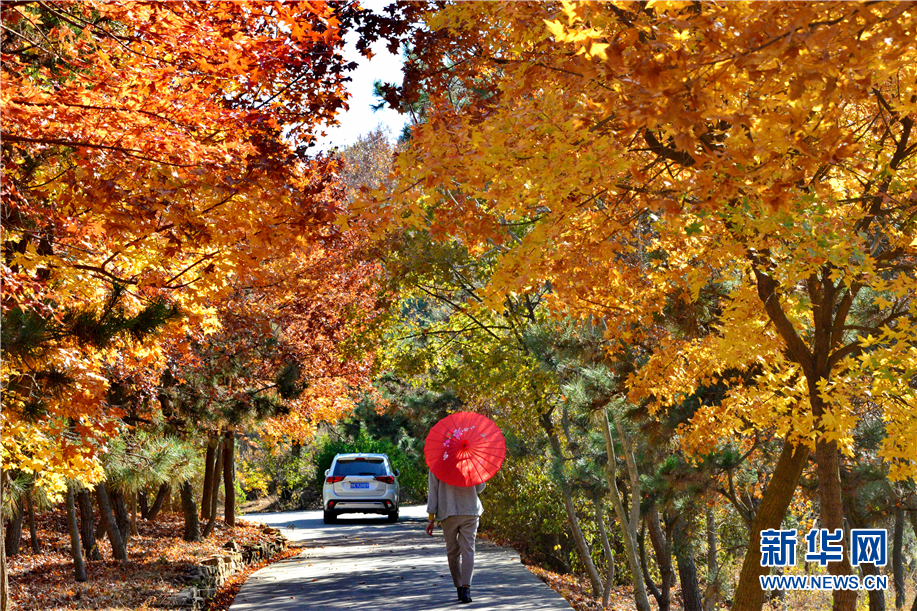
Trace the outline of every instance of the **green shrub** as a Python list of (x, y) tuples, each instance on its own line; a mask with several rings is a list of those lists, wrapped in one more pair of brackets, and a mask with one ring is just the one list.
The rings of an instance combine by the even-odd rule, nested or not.
[(277, 495), (282, 510), (314, 508), (320, 498), (320, 488), (317, 497), (312, 483), (315, 477), (314, 463), (309, 446), (301, 446), (286, 440), (274, 440), (253, 438), (240, 445), (239, 457), (237, 461), (238, 480), (246, 499), (262, 498), (271, 495)]
[(550, 566), (555, 570), (570, 571), (569, 556), (573, 543), (569, 536), (560, 491), (551, 480), (539, 458), (514, 459), (509, 456), (499, 471), (489, 482), (481, 497), (484, 508), (481, 527), (500, 541), (511, 545), (532, 559)]

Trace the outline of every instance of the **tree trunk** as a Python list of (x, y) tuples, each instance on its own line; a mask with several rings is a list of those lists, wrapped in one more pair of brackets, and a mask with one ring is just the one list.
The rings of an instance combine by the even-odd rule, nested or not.
[(131, 534), (131, 527), (130, 515), (126, 506), (124, 494), (116, 491), (112, 491), (108, 494), (111, 506), (119, 532), (126, 546)]
[(79, 507), (80, 515), (80, 532), (81, 540), (85, 556), (90, 560), (96, 561), (102, 559), (97, 543), (94, 524), (94, 518), (91, 498), (89, 490), (84, 488), (76, 496), (76, 500)]
[(718, 539), (714, 513), (713, 508), (708, 506), (705, 511), (706, 519), (707, 561), (707, 583), (704, 598), (704, 602), (703, 607), (704, 611), (715, 611), (719, 604), (721, 589), (721, 582), (719, 573), (718, 558)]
[(217, 514), (220, 487), (222, 479), (219, 475), (222, 471), (223, 456), (221, 440), (218, 438), (217, 446), (215, 450), (215, 461), (213, 482), (210, 506), (210, 513), (205, 527), (202, 533), (202, 537), (205, 538), (211, 534), (215, 526)]
[[(905, 513), (907, 513), (915, 536), (917, 536), (917, 509), (910, 509)], [(917, 596), (916, 594), (910, 610), (911, 611), (917, 611)]]
[(645, 542), (645, 524), (640, 532), (638, 541), (639, 557), (641, 567), (641, 571), (645, 585), (658, 604), (663, 595), (655, 584), (650, 575), (648, 569), (648, 565)]
[(216, 456), (216, 451), (219, 440), (218, 435), (211, 434), (208, 439), (206, 452), (203, 491), (201, 502), (200, 515), (201, 519), (208, 519), (211, 513), (210, 506), (212, 495), (212, 489), (214, 481)]
[[(818, 491), (820, 507), (821, 528), (826, 528), (832, 532), (839, 529), (844, 530), (844, 521), (840, 480), (839, 453), (837, 442), (816, 441), (816, 469), (818, 476)], [(845, 590), (835, 589), (833, 593), (833, 611), (856, 611), (857, 592), (853, 590)], [(852, 575), (853, 571), (849, 561), (848, 546), (843, 545), (843, 560), (836, 562), (829, 562), (827, 566), (830, 575)]]
[(14, 505), (14, 511), (5, 534), (4, 546), (7, 558), (11, 558), (20, 553), (20, 547), (24, 517), (22, 499), (19, 499), (20, 502)]
[(190, 482), (185, 482), (179, 486), (179, 490), (184, 518), (184, 527), (183, 540), (192, 542), (199, 541), (201, 537), (199, 520), (197, 511), (197, 507), (194, 500), (193, 488)]
[(143, 516), (147, 521), (154, 521), (162, 509), (168, 496), (170, 495), (171, 489), (169, 483), (162, 483), (159, 488), (156, 497), (154, 500), (153, 505), (148, 508), (147, 512)]
[[(877, 589), (875, 590), (869, 590), (867, 593), (869, 605), (869, 611), (885, 611), (886, 607), (885, 602), (885, 590)], [(880, 571), (871, 563), (860, 563), (859, 568), (863, 576), (870, 575), (880, 575)], [(904, 602), (902, 599), (901, 606), (899, 609), (903, 608)]]
[(133, 536), (139, 536), (139, 532), (137, 526), (137, 497), (138, 495), (135, 491), (130, 493), (130, 504), (129, 508), (130, 514), (130, 531)]
[[(562, 478), (561, 483), (561, 489), (568, 520), (580, 558), (586, 568), (594, 596), (599, 597), (602, 592), (602, 585), (600, 577), (591, 556), (591, 551), (580, 526), (573, 501), (572, 490), (566, 479)], [(549, 413), (541, 414), (540, 423), (543, 429), (547, 434), (554, 457), (559, 460), (563, 460), (563, 454), (560, 442)]]
[[(632, 490), (631, 516), (632, 520), (627, 515), (616, 481), (616, 458), (607, 410), (602, 408), (601, 423), (603, 430), (608, 460), (606, 471), (606, 476), (614, 509), (621, 527), (627, 560), (632, 575), (635, 603), (638, 611), (650, 611), (650, 605), (644, 582), (638, 557), (637, 542), (638, 538), (636, 526), (639, 520), (639, 485)], [(624, 452), (627, 453), (627, 445)]]
[[(855, 494), (852, 490), (849, 494), (845, 494), (845, 501), (844, 510), (847, 516), (849, 527), (857, 529), (866, 528), (872, 525), (862, 521), (862, 517), (858, 514), (853, 503), (853, 498)], [(885, 595), (884, 590), (871, 590), (867, 592), (869, 611), (885, 611)], [(873, 564), (862, 563), (858, 566), (861, 578), (860, 581), (868, 575), (877, 575), (881, 574), (877, 567)], [(850, 482), (844, 481), (843, 483), (848, 486), (845, 490), (851, 490), (850, 485), (857, 485)], [(847, 531), (846, 535), (850, 535)]]
[(70, 540), (71, 553), (74, 563), (74, 574), (76, 582), (84, 582), (87, 578), (82, 553), (74, 499), (74, 493), (72, 487), (68, 486), (66, 498), (66, 510)]
[[(672, 518), (673, 532), (673, 551), (675, 556), (681, 590), (684, 611), (703, 611), (703, 605), (697, 577), (696, 564), (694, 558), (694, 551), (683, 510), (683, 512)], [(693, 511), (693, 503), (687, 511)]]
[(140, 516), (147, 521), (150, 510), (148, 494), (146, 487), (137, 493), (137, 500), (139, 508)]
[(116, 520), (114, 515), (106, 487), (103, 481), (96, 485), (96, 493), (102, 522), (111, 544), (114, 558), (119, 561), (127, 561), (126, 542), (122, 537)]
[(769, 567), (761, 567), (760, 531), (770, 529), (779, 529), (783, 521), (809, 456), (809, 450), (802, 446), (792, 446), (789, 442), (785, 442), (776, 466), (752, 522), (749, 541), (736, 588), (732, 611), (760, 611), (764, 603), (765, 595), (760, 585), (759, 576), (769, 574)]
[(898, 507), (895, 512), (895, 519), (893, 535), (892, 556), (893, 585), (895, 593), (895, 608), (898, 610), (904, 609), (905, 601), (904, 563), (903, 556), (903, 540), (905, 520), (905, 513), (903, 507)]
[(660, 595), (657, 602), (660, 611), (668, 611), (671, 604), (671, 589), (674, 583), (675, 575), (671, 561), (671, 552), (669, 543), (661, 526), (655, 501), (650, 506), (645, 520), (659, 571), (661, 579), (661, 584), (659, 588)]
[[(828, 266), (821, 267), (821, 279), (816, 271), (806, 280), (811, 301), (812, 325), (812, 338), (808, 345), (799, 336), (783, 310), (778, 292), (779, 282), (758, 268), (752, 256), (753, 270), (757, 284), (758, 295), (768, 316), (785, 343), (787, 357), (800, 365), (805, 375), (808, 399), (816, 428), (815, 456), (820, 516), (820, 527), (830, 531), (845, 530), (840, 473), (840, 456), (837, 442), (828, 440), (823, 419), (829, 411), (823, 398), (823, 385), (830, 381), (831, 373), (830, 355), (838, 342), (834, 332), (843, 325), (843, 319), (834, 320), (838, 288), (830, 278)], [(856, 611), (857, 592), (853, 590), (834, 589), (832, 611)], [(847, 545), (842, 545), (843, 555), (841, 560), (827, 563), (828, 574), (838, 576), (853, 575)], [(755, 547), (760, 547), (760, 528), (753, 528), (746, 561)], [(837, 315), (846, 316), (847, 310), (842, 309)], [(748, 562), (744, 562), (742, 572), (744, 576)], [(760, 589), (760, 585), (755, 583), (754, 588)], [(771, 527), (779, 528), (779, 524)]]
[(102, 521), (101, 516), (99, 521), (95, 528), (94, 536), (96, 541), (100, 541), (104, 539), (107, 535), (104, 522)]
[(32, 494), (32, 487), (30, 486), (25, 493), (25, 498), (28, 520), (31, 546), (33, 554), (38, 554), (41, 550), (37, 535), (36, 519)]
[[(8, 611), (9, 607), (9, 594), (8, 573), (7, 560), (5, 552), (5, 545), (0, 547), (0, 611)], [(6, 494), (6, 487), (7, 475), (6, 471), (0, 469), (0, 507), (4, 506), (4, 498)], [(1, 515), (0, 518), (0, 538), (5, 539), (5, 526)]]
[(236, 499), (235, 494), (235, 466), (234, 461), (235, 433), (231, 428), (224, 433), (223, 464), (224, 488), (225, 503), (224, 506), (224, 518), (226, 523), (230, 526), (235, 526)]
[(608, 568), (602, 596), (602, 604), (603, 608), (608, 606), (615, 573), (614, 558), (614, 554), (610, 544), (604, 522), (604, 505), (600, 495), (596, 492), (593, 496), (593, 502), (596, 522), (601, 538), (603, 548)]

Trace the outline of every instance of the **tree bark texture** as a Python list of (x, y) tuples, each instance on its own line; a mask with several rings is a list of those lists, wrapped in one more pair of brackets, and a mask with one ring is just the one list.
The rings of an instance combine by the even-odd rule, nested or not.
[[(641, 568), (641, 573), (646, 587), (657, 602), (657, 606), (662, 596), (660, 590), (652, 579), (649, 573), (645, 541), (645, 529), (642, 528), (639, 535), (638, 545), (639, 551), (639, 557)], [(668, 610), (659, 610), (666, 611)]]
[[(816, 468), (818, 476), (818, 490), (820, 506), (821, 527), (833, 532), (839, 529), (844, 530), (844, 521), (840, 481), (839, 460), (840, 453), (836, 442), (816, 441)], [(856, 611), (857, 592), (853, 590), (843, 590), (835, 589), (833, 593), (833, 611)], [(828, 572), (833, 575), (852, 575), (853, 571), (849, 561), (848, 546), (843, 545), (843, 561), (827, 563)]]
[(149, 503), (149, 496), (146, 489), (144, 488), (137, 493), (137, 503), (139, 508), (139, 512), (141, 517), (146, 520), (150, 510)]
[(235, 526), (236, 501), (235, 490), (235, 465), (234, 460), (235, 438), (235, 431), (231, 429), (225, 432), (223, 444), (223, 460), (224, 494), (225, 498), (224, 509), (224, 518), (226, 523), (230, 526)]
[(4, 545), (7, 559), (8, 559), (20, 553), (20, 547), (24, 517), (23, 505), (21, 497), (18, 503), (14, 504), (13, 509), (13, 513), (11, 517), (5, 534)]
[(704, 611), (697, 575), (696, 564), (694, 558), (694, 551), (684, 514), (682, 513), (673, 518), (673, 542), (672, 546), (676, 561), (682, 595), (683, 607), (684, 611)]
[(794, 446), (786, 441), (776, 466), (752, 522), (749, 541), (735, 593), (732, 611), (761, 611), (766, 596), (760, 586), (759, 576), (769, 574), (769, 567), (761, 567), (760, 532), (767, 529), (779, 529), (783, 521), (809, 456), (809, 450), (802, 446)]
[(160, 485), (153, 503), (142, 517), (148, 521), (154, 521), (163, 508), (166, 500), (170, 494), (171, 488), (167, 482)]
[[(907, 513), (915, 536), (917, 536), (917, 509), (910, 509), (905, 513)], [(910, 611), (917, 611), (917, 595), (914, 599)]]
[[(867, 596), (868, 594), (869, 611), (886, 611), (885, 596), (884, 590), (877, 589), (868, 591)], [(862, 563), (859, 568), (863, 576), (868, 575), (881, 575), (880, 571), (872, 564)], [(902, 608), (904, 603), (902, 602)]]
[(200, 517), (208, 520), (211, 513), (210, 508), (215, 471), (216, 451), (219, 440), (218, 435), (211, 434), (208, 439), (205, 460), (205, 466), (202, 499), (201, 497)]
[(125, 501), (125, 497), (123, 493), (116, 491), (108, 491), (109, 500), (116, 522), (120, 534), (126, 545), (131, 535), (131, 525), (130, 516)]
[[(8, 611), (9, 607), (9, 596), (8, 573), (7, 560), (4, 546), (0, 546), (0, 611)], [(4, 498), (6, 494), (6, 487), (7, 475), (6, 471), (0, 469), (0, 508), (4, 505)], [(5, 525), (1, 516), (0, 519), (0, 538), (5, 539)]]
[(139, 536), (139, 532), (137, 526), (137, 499), (138, 493), (134, 492), (130, 492), (129, 495), (130, 531), (133, 536)]
[(99, 482), (96, 486), (96, 492), (102, 523), (110, 541), (112, 548), (114, 558), (119, 561), (127, 561), (126, 542), (122, 537), (112, 509), (107, 489), (104, 482)]
[(714, 511), (712, 507), (707, 507), (705, 511), (706, 523), (707, 557), (707, 583), (704, 598), (704, 611), (714, 611), (717, 607), (720, 599), (721, 585), (718, 562), (718, 541), (716, 524)]
[(892, 562), (893, 586), (895, 593), (895, 608), (899, 610), (904, 608), (905, 602), (904, 564), (903, 555), (903, 544), (905, 520), (905, 512), (903, 507), (897, 507), (895, 513), (895, 517), (892, 547)]
[(660, 596), (657, 600), (659, 611), (668, 611), (671, 604), (671, 590), (675, 580), (675, 573), (672, 566), (670, 544), (661, 525), (655, 503), (649, 507), (645, 521), (659, 571), (661, 579), (661, 583), (659, 587)]
[(101, 560), (101, 554), (99, 550), (95, 534), (94, 514), (93, 513), (92, 502), (89, 490), (84, 488), (76, 496), (76, 501), (79, 508), (80, 516), (80, 537), (85, 557), (91, 560)]
[[(632, 498), (637, 501), (631, 503), (630, 517), (624, 506), (623, 500), (617, 486), (616, 475), (616, 456), (610, 426), (607, 409), (602, 409), (601, 421), (605, 442), (608, 461), (606, 468), (606, 476), (614, 509), (621, 527), (628, 565), (631, 571), (634, 588), (635, 603), (638, 611), (650, 611), (650, 606), (638, 556), (638, 542), (637, 524), (639, 520), (639, 479), (632, 491)], [(633, 484), (633, 476), (638, 474), (632, 473), (631, 480)], [(625, 454), (628, 446), (624, 446)]]
[(604, 504), (599, 493), (593, 494), (593, 502), (596, 522), (600, 535), (607, 565), (607, 573), (602, 595), (602, 604), (603, 608), (608, 606), (615, 576), (614, 553), (611, 547), (604, 521)]
[(71, 553), (74, 563), (74, 577), (77, 582), (82, 582), (86, 581), (86, 574), (81, 547), (74, 497), (74, 493), (72, 487), (68, 487), (66, 498), (66, 510), (70, 540)]
[(213, 481), (210, 504), (209, 508), (210, 512), (207, 523), (202, 532), (202, 537), (207, 538), (214, 529), (217, 515), (219, 497), (219, 493), (222, 481), (221, 475), (223, 462), (222, 441), (218, 436), (217, 444), (215, 451), (215, 460)]
[(199, 541), (201, 537), (200, 528), (200, 524), (197, 512), (198, 508), (195, 502), (193, 488), (191, 482), (185, 482), (179, 486), (179, 490), (184, 518), (184, 526), (183, 539), (186, 541)]
[(30, 486), (25, 493), (26, 513), (27, 511), (31, 548), (33, 553), (38, 554), (41, 550), (37, 535), (36, 517), (35, 516), (34, 503), (32, 493), (32, 487)]
[(96, 541), (100, 541), (104, 539), (107, 535), (104, 522), (100, 519), (95, 528), (94, 537)]
[[(587, 570), (587, 574), (595, 597), (601, 596), (602, 590), (602, 585), (600, 577), (591, 556), (591, 550), (582, 531), (573, 501), (572, 489), (564, 477), (560, 483), (568, 521), (580, 558)], [(539, 418), (542, 428), (548, 437), (553, 455), (557, 460), (563, 460), (563, 453), (560, 441), (549, 413), (543, 413)]]

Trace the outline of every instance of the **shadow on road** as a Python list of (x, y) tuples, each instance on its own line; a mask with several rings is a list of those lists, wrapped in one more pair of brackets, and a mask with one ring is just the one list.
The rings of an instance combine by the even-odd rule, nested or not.
[[(366, 514), (357, 514), (351, 516), (345, 515), (339, 516), (336, 524), (324, 524), (322, 517), (293, 519), (285, 522), (269, 522), (273, 527), (281, 529), (333, 529), (338, 527), (361, 526), (382, 526), (395, 527), (400, 524), (426, 525), (426, 519), (414, 517), (401, 517), (397, 523), (390, 523), (385, 516), (375, 517), (366, 517)], [(245, 519), (251, 521), (260, 521), (258, 514), (245, 515)]]
[[(297, 557), (286, 559), (254, 574), (244, 585), (230, 609), (236, 611), (260, 611), (390, 609), (394, 611), (432, 611), (459, 605), (446, 560), (442, 532), (438, 527), (433, 538), (425, 534), (426, 513), (423, 507), (403, 507), (401, 521), (389, 524), (384, 517), (362, 515), (342, 516), (337, 524), (324, 525), (320, 512), (296, 512), (245, 516), (279, 528), (284, 535), (300, 544), (303, 550)], [(476, 567), (472, 590), (474, 611), (569, 611), (569, 604), (522, 566), (517, 552), (480, 540), (477, 547)]]

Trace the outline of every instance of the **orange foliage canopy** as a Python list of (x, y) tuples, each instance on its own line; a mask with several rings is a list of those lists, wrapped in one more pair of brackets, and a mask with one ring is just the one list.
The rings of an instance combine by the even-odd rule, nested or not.
[[(183, 312), (182, 324), (171, 326), (174, 334), (200, 337), (219, 328), (216, 310), (238, 286), (236, 279), (259, 273), (263, 262), (319, 256), (339, 233), (333, 223), (341, 207), (335, 160), (307, 155), (309, 143), (345, 104), (346, 63), (341, 55), (342, 35), (364, 18), (352, 3), (173, 2), (161, 3), (115, 2), (3, 2), (2, 108), (3, 284), (3, 312), (35, 312), (42, 321), (59, 321), (66, 311), (97, 311), (114, 287), (122, 287), (124, 316), (135, 315), (155, 300), (166, 300)], [(82, 438), (109, 435), (120, 410), (103, 402), (110, 377), (130, 374), (154, 384), (165, 361), (163, 347), (125, 340), (104, 347), (90, 346), (70, 334), (40, 337), (40, 346), (4, 362), (3, 464), (33, 469), (53, 463), (85, 470), (92, 452), (91, 444), (57, 444), (57, 432), (71, 427)], [(69, 382), (66, 396), (52, 396), (37, 373), (56, 370)], [(42, 403), (41, 422), (22, 411), (38, 396)]]
[[(270, 243), (328, 221), (335, 210), (319, 197), (329, 172), (324, 162), (306, 159), (304, 146), (344, 103), (344, 65), (338, 49), (342, 16), (324, 2), (268, 5), (256, 3), (164, 3), (106, 2), (3, 6), (4, 24), (15, 30), (10, 49), (4, 48), (3, 83), (4, 198), (7, 202), (7, 228), (27, 229), (33, 242), (50, 230), (58, 259), (81, 247), (80, 270), (141, 287), (176, 289), (217, 260), (216, 249), (228, 247), (244, 237)], [(10, 277), (8, 288), (19, 289), (18, 277)]]
[(401, 188), (370, 203), (365, 210), (387, 226), (426, 226), (436, 235), (498, 256), (486, 306), (499, 311), (506, 296), (548, 286), (559, 313), (602, 320), (612, 345), (652, 345), (653, 356), (628, 382), (630, 397), (656, 406), (674, 402), (735, 370), (764, 371), (751, 388), (738, 388), (723, 404), (700, 410), (683, 437), (689, 448), (705, 453), (721, 438), (770, 429), (792, 442), (819, 447), (820, 458), (853, 451), (853, 429), (861, 422), (881, 423), (887, 433), (879, 454), (894, 478), (917, 474), (915, 394), (907, 382), (917, 372), (917, 242), (915, 236), (917, 153), (913, 126), (917, 104), (914, 37), (917, 19), (913, 5), (812, 2), (803, 4), (651, 2), (616, 2), (451, 4), (417, 7), (416, 59), (409, 64), (404, 89), (388, 88), (391, 103), (413, 103), (428, 95), (427, 122), (415, 127), (411, 145), (395, 162)]
[[(703, 386), (722, 382), (730, 388), (724, 400), (699, 407), (679, 437), (687, 449), (704, 455), (725, 439), (768, 433), (783, 437), (787, 448), (814, 450), (822, 528), (842, 528), (841, 464), (859, 451), (894, 480), (917, 477), (917, 260), (917, 135), (913, 131), (917, 110), (917, 6), (910, 3), (620, 1), (606, 2), (441, 3), (415, 6), (418, 26), (404, 90), (389, 89), (390, 102), (411, 104), (428, 96), (427, 123), (415, 127), (411, 145), (396, 161), (399, 189), (379, 197), (366, 209), (385, 226), (416, 226), (498, 259), (481, 308), (500, 311), (508, 297), (547, 288), (560, 315), (602, 321), (610, 347), (608, 358), (626, 360), (628, 347), (646, 348), (646, 356), (626, 382), (628, 397), (654, 409), (682, 402)], [(736, 589), (737, 610), (761, 592), (751, 570)], [(857, 430), (881, 430), (879, 449), (858, 447)], [(798, 478), (781, 459), (772, 479), (792, 488)], [(835, 591), (835, 609), (854, 610), (857, 593)], [(827, 567), (832, 574), (850, 574), (847, 559)]]
[(371, 261), (372, 253), (359, 231), (350, 231), (324, 244), (313, 244), (308, 251), (295, 251), (285, 255), (266, 257), (257, 270), (247, 270), (230, 279), (233, 290), (216, 304), (219, 329), (207, 334), (187, 335), (168, 346), (169, 369), (180, 377), (176, 404), (183, 408), (174, 416), (182, 425), (199, 424), (212, 428), (224, 425), (243, 429), (259, 419), (258, 434), (302, 440), (311, 436), (319, 422), (333, 421), (351, 409), (355, 394), (371, 388), (373, 357), (365, 342), (380, 312), (379, 266)]

